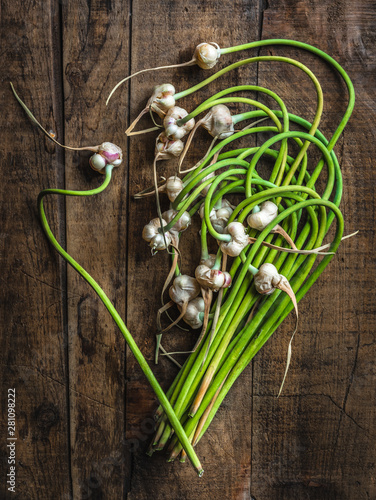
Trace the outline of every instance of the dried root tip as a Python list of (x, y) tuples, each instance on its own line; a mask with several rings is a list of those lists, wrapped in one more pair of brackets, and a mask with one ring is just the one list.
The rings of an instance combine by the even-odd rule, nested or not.
[(294, 242), (287, 232), (279, 225), (276, 225), (272, 232), (280, 234), (289, 244), (293, 249), (297, 250), (297, 248)]
[[(156, 194), (154, 185), (153, 187), (146, 188), (145, 190), (141, 191), (140, 192), (133, 195), (134, 199), (139, 199), (155, 195)], [(161, 193), (166, 191), (166, 183), (162, 184), (158, 187), (158, 192)], [(160, 182), (165, 182), (165, 178), (161, 178), (164, 179)]]
[(196, 60), (193, 59), (189, 61), (182, 63), (171, 65), (162, 66), (151, 68), (144, 69), (130, 75), (125, 78), (118, 83), (112, 90), (109, 95), (109, 96), (106, 101), (106, 106), (107, 106), (114, 92), (124, 83), (135, 76), (146, 72), (155, 71), (163, 69), (165, 69), (183, 67), (191, 66), (195, 64), (196, 64)]
[[(180, 311), (180, 315), (168, 326), (161, 331), (160, 334), (158, 334), (159, 340), (158, 348), (160, 345), (160, 341), (161, 337), (159, 337), (159, 335), (166, 333), (169, 331), (183, 318), (187, 311), (188, 305), (188, 301), (180, 306), (178, 306), (178, 307)], [(167, 353), (165, 352), (166, 355), (171, 353)]]
[[(167, 304), (164, 305), (158, 310), (157, 315), (157, 328), (160, 333), (162, 331), (161, 320), (161, 315), (175, 304), (174, 303), (171, 299)], [(157, 342), (158, 344), (158, 341)]]
[(163, 299), (164, 293), (169, 285), (174, 275), (177, 265), (179, 254), (178, 246), (179, 240), (179, 238), (174, 234), (172, 234), (173, 240), (174, 255), (171, 267), (168, 275), (163, 286), (161, 294), (161, 300), (162, 304), (164, 303)]
[(193, 118), (187, 121), (187, 122), (180, 126), (176, 125), (178, 121), (184, 118), (188, 115), (188, 112), (184, 109), (177, 106), (172, 106), (167, 112), (163, 122), (166, 137), (170, 140), (178, 140), (183, 138), (186, 134), (192, 130), (195, 124), (195, 120)]
[(221, 54), (219, 45), (213, 42), (206, 43), (202, 43), (197, 46), (193, 55), (193, 59), (201, 69), (210, 69), (214, 67), (218, 61)]
[(205, 159), (217, 139), (224, 139), (230, 136), (234, 133), (234, 126), (231, 114), (228, 108), (224, 105), (216, 105), (210, 110), (208, 114), (196, 123), (189, 136), (179, 162), (179, 172), (183, 161), (189, 148), (194, 135), (200, 125), (207, 130), (214, 139), (211, 144), (208, 151), (203, 159)]
[(191, 131), (186, 142), (184, 149), (179, 160), (179, 173), (182, 164), (190, 146), (194, 136), (197, 130), (202, 123), (203, 120), (199, 120), (194, 126)]

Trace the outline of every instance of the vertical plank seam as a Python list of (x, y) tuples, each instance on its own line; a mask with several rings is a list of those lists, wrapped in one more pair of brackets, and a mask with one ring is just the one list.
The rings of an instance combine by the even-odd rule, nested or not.
[[(125, 274), (126, 284), (125, 305), (125, 314), (126, 324), (128, 324), (128, 304), (129, 282), (128, 274), (129, 266), (129, 241), (131, 236), (130, 231), (130, 222), (129, 218), (130, 210), (130, 176), (129, 172), (130, 158), (130, 140), (127, 135), (126, 139), (127, 155), (126, 153), (127, 169), (126, 194), (127, 198), (126, 209), (126, 239)], [(125, 342), (124, 361), (124, 376), (125, 380), (124, 389), (124, 441), (126, 444), (127, 416), (127, 354), (128, 348)], [(132, 61), (132, 27), (133, 5), (133, 0), (129, 0), (129, 11), (128, 22), (129, 26), (128, 61), (128, 74), (131, 75)], [(130, 455), (129, 477), (125, 477), (124, 482), (124, 500), (127, 500), (128, 496), (128, 487), (131, 492), (131, 483), (133, 468), (133, 464), (132, 455)], [(131, 81), (128, 84), (128, 94), (127, 96), (128, 102), (126, 122), (127, 128), (130, 122), (131, 94)], [(125, 445), (123, 452), (125, 455), (127, 452), (127, 448)]]
[[(72, 460), (71, 451), (71, 423), (70, 400), (70, 382), (69, 349), (68, 307), (68, 282), (67, 263), (61, 259), (62, 311), (63, 335), (64, 339), (63, 343), (64, 347), (64, 358), (66, 369), (66, 392), (65, 399), (66, 403), (67, 425), (67, 434), (68, 480), (69, 498), (73, 498)], [(60, 129), (64, 144), (65, 142), (65, 111), (63, 57), (64, 40), (63, 29), (63, 3), (58, 1), (58, 20), (57, 24), (58, 28), (58, 50), (59, 56), (57, 65), (59, 68), (58, 75), (60, 91), (59, 93), (61, 100), (61, 112)], [(60, 235), (63, 247), (67, 248), (67, 227), (66, 204), (65, 197), (61, 197), (59, 216)], [(63, 170), (61, 176), (61, 181), (63, 185), (63, 189), (66, 189), (65, 160), (66, 157), (64, 148), (61, 152)]]
[[(254, 361), (252, 358), (251, 365), (251, 376), (252, 380), (251, 391), (251, 432), (250, 455), (250, 471), (249, 492), (249, 496), (251, 500), (255, 497), (252, 496), (252, 483), (253, 475), (252, 477), (253, 449), (254, 425), (254, 365)], [(259, 0), (259, 21), (258, 40), (262, 40), (263, 30), (264, 16), (264, 12), (268, 7), (268, 0)], [(256, 85), (259, 86), (259, 61), (256, 64)], [(256, 141), (256, 148), (258, 145), (258, 134), (256, 134), (255, 143)], [(261, 51), (261, 46), (257, 50), (257, 56), (259, 56)], [(258, 92), (256, 99), (258, 99)]]

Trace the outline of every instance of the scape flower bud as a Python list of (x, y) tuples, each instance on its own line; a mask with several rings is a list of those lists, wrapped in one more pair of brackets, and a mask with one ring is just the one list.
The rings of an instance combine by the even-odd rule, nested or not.
[(249, 238), (245, 231), (245, 227), (241, 223), (237, 222), (232, 222), (224, 228), (223, 234), (228, 234), (231, 236), (231, 240), (229, 242), (223, 241), (220, 242), (220, 247), (222, 252), (232, 257), (238, 256), (241, 252), (249, 243)]
[(151, 107), (162, 119), (169, 109), (175, 106), (175, 98), (173, 97), (175, 93), (175, 89), (173, 85), (169, 84), (162, 84), (154, 87), (153, 92), (147, 103), (147, 108)]
[[(185, 211), (181, 216), (179, 219), (169, 231), (178, 233), (184, 231), (188, 228), (191, 223), (191, 217), (189, 213)], [(175, 217), (178, 212), (176, 210), (170, 209), (162, 214), (163, 220), (165, 220), (168, 224)]]
[(167, 179), (165, 189), (168, 197), (171, 202), (174, 202), (177, 197), (183, 189), (184, 187), (183, 181), (178, 177), (176, 176), (172, 176)]
[(261, 265), (258, 272), (254, 277), (254, 281), (256, 289), (260, 294), (267, 295), (272, 294), (276, 288), (280, 288), (280, 285), (285, 282), (289, 283), (283, 275), (279, 274), (276, 268), (272, 263), (266, 263)]
[(102, 174), (107, 164), (109, 164), (115, 167), (119, 166), (122, 163), (123, 157), (121, 148), (112, 143), (108, 142), (105, 142), (98, 146), (98, 151), (93, 155), (91, 157), (89, 161), (91, 167)]
[(277, 205), (270, 201), (266, 201), (261, 204), (259, 211), (250, 214), (247, 219), (247, 222), (250, 227), (255, 229), (261, 232), (271, 222), (277, 217), (278, 213), (278, 209)]
[(170, 159), (175, 157), (179, 157), (182, 152), (184, 148), (184, 143), (180, 140), (169, 140), (166, 135), (163, 131), (157, 138), (156, 142), (155, 153), (158, 157), (158, 159)]
[(232, 117), (229, 109), (224, 105), (220, 104), (213, 107), (209, 112), (202, 120), (202, 126), (209, 132), (211, 136), (216, 137), (220, 139), (224, 139), (230, 136), (234, 133), (234, 125)]
[(183, 317), (183, 321), (189, 325), (193, 329), (198, 329), (202, 327), (205, 305), (203, 297), (196, 297), (195, 299), (191, 300), (188, 304), (186, 312)]
[(220, 49), (218, 45), (214, 43), (201, 43), (196, 47), (193, 58), (199, 67), (203, 69), (209, 69), (213, 68), (216, 64), (220, 57)]
[(165, 129), (165, 133), (169, 140), (179, 140), (192, 130), (195, 124), (195, 120), (193, 118), (189, 120), (184, 124), (180, 126), (177, 125), (177, 121), (184, 118), (189, 114), (185, 109), (175, 106), (168, 110), (164, 119), (163, 124)]
[[(159, 217), (151, 220), (148, 224), (144, 226), (142, 234), (143, 239), (148, 242), (152, 250), (152, 253), (162, 250), (164, 250), (171, 244), (172, 240), (172, 236), (168, 231), (163, 234), (159, 233), (159, 229), (161, 225)], [(167, 223), (163, 218), (163, 225), (164, 227)]]
[(227, 272), (223, 272), (219, 270), (215, 270), (203, 264), (201, 264), (196, 268), (195, 273), (195, 277), (199, 284), (204, 288), (209, 288), (214, 291), (217, 291), (221, 288), (226, 288), (230, 286), (232, 280), (230, 274)]
[(187, 275), (180, 275), (174, 279), (173, 285), (169, 288), (169, 295), (172, 301), (176, 303), (178, 306), (182, 307), (189, 302), (198, 296), (200, 292), (200, 286), (196, 280), (196, 279)]

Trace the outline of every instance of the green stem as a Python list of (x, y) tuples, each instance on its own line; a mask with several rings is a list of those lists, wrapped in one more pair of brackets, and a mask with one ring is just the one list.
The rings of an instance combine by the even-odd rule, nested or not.
[(87, 191), (76, 191), (57, 189), (46, 189), (40, 192), (38, 199), (38, 207), (43, 229), (49, 241), (60, 255), (82, 276), (98, 295), (108, 310), (121, 332), (158, 398), (169, 420), (184, 448), (199, 476), (203, 475), (203, 469), (197, 456), (180, 422), (172, 408), (170, 403), (134, 340), (117, 311), (103, 290), (98, 284), (59, 244), (53, 234), (50, 228), (44, 211), (43, 200), (46, 195), (51, 194), (56, 194), (70, 196), (88, 196), (97, 194), (103, 191), (108, 185), (111, 179), (112, 165), (107, 165), (105, 174), (106, 174), (104, 183), (99, 187), (95, 189)]

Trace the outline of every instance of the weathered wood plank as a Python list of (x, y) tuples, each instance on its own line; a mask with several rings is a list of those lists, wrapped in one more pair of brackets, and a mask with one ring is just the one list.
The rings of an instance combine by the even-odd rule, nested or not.
[[(69, 359), (73, 498), (122, 498), (124, 493), (124, 478), (126, 463), (123, 453), (124, 427), (124, 340), (104, 306), (89, 287), (73, 270), (68, 269), (68, 289), (81, 297), (68, 302)], [(106, 108), (105, 103), (108, 92), (108, 80), (118, 80), (127, 69), (129, 28), (128, 15), (128, 1), (99, 1), (89, 2), (81, 1), (63, 4), (63, 32), (64, 54), (63, 62), (65, 107), (65, 143), (76, 145), (95, 145), (107, 140), (119, 145), (126, 155), (123, 127), (127, 103), (126, 98), (115, 107)], [(126, 229), (127, 161), (113, 173), (113, 180), (107, 190), (97, 197), (82, 199), (71, 198), (67, 202), (67, 249), (100, 284), (113, 302), (121, 315), (125, 315), (126, 282), (125, 267), (127, 252)], [(88, 162), (89, 154), (70, 154), (66, 155), (66, 185), (72, 188), (89, 189), (102, 183), (102, 177), (90, 169)]]
[[(374, 234), (374, 143), (375, 12), (373, 2), (269, 1), (241, 1), (203, 4), (195, 0), (188, 3), (162, 1), (157, 8), (133, 1), (133, 34), (130, 42), (129, 3), (118, 0), (86, 2), (61, 2), (63, 55), (61, 59), (59, 4), (52, 2), (18, 4), (3, 1), (1, 13), (3, 60), (8, 71), (2, 79), (2, 138), (3, 188), (1, 192), (2, 261), (1, 360), (1, 436), (6, 436), (5, 419), (7, 387), (17, 387), (17, 499), (122, 498), (137, 500), (155, 498), (304, 500), (368, 499), (375, 497), (375, 395)], [(344, 173), (343, 207), (347, 233), (360, 228), (360, 236), (343, 244), (337, 256), (300, 305), (301, 323), (293, 346), (293, 359), (282, 397), (276, 397), (283, 374), (292, 322), (290, 317), (237, 381), (197, 449), (206, 471), (199, 481), (188, 464), (166, 464), (162, 454), (147, 458), (144, 453), (151, 435), (151, 417), (157, 401), (131, 354), (127, 354), (125, 387), (124, 342), (111, 319), (90, 288), (69, 268), (66, 282), (65, 266), (46, 242), (38, 223), (35, 202), (40, 188), (51, 186), (90, 189), (103, 180), (88, 168), (88, 155), (58, 151), (28, 122), (7, 87), (10, 78), (45, 126), (53, 128), (65, 143), (81, 145), (111, 140), (126, 149), (124, 135), (128, 114), (132, 120), (144, 104), (154, 84), (170, 81), (180, 90), (210, 75), (194, 67), (144, 75), (130, 84), (131, 100), (128, 108), (128, 86), (116, 92), (108, 108), (103, 104), (112, 86), (131, 69), (188, 60), (196, 44), (206, 39), (227, 46), (259, 38), (290, 37), (309, 42), (332, 54), (348, 70), (357, 90), (357, 106), (348, 128), (336, 148)], [(111, 187), (96, 199), (68, 199), (66, 234), (63, 200), (47, 200), (48, 217), (58, 237), (109, 293), (152, 366), (154, 349), (155, 317), (169, 260), (165, 253), (152, 258), (141, 236), (142, 226), (156, 214), (153, 198), (137, 202), (128, 196), (128, 167), (130, 195), (150, 185), (155, 134), (130, 140), (129, 163), (115, 172)], [(226, 79), (226, 85), (257, 82), (275, 90), (287, 101), (289, 110), (313, 118), (313, 89), (307, 77), (276, 63), (240, 70)], [(323, 84), (326, 103), (321, 129), (330, 135), (340, 118), (346, 91), (327, 66), (308, 54), (290, 49), (272, 48), (269, 53), (290, 55), (307, 63)], [(183, 270), (192, 273), (199, 251), (187, 235), (182, 238)], [(171, 349), (184, 350), (194, 342), (176, 329), (163, 343)], [(177, 370), (165, 359), (154, 370), (166, 390)], [(189, 109), (225, 85), (222, 80), (180, 103)], [(162, 176), (174, 172), (175, 162), (161, 162), (157, 170)], [(202, 133), (195, 140), (196, 155), (208, 145), (208, 137)], [(252, 53), (223, 57), (218, 68)], [(3, 481), (0, 496), (7, 498)], [(64, 108), (61, 85), (64, 78)]]
[[(60, 133), (62, 129), (62, 123), (59, 27), (59, 11), (55, 2), (46, 1), (42, 3), (3, 2), (1, 9), (1, 40), (3, 69), (1, 80), (1, 106), (2, 114), (1, 129), (2, 145), (0, 155), (2, 167), (1, 206), (1, 317), (0, 378), (2, 382), (1, 399), (1, 444), (3, 452), (0, 498), (22, 498), (46, 500), (53, 498), (67, 498), (70, 488), (67, 392), (66, 331), (64, 324), (64, 304), (66, 295), (64, 267), (46, 241), (38, 221), (36, 204), (38, 192), (46, 186), (63, 185), (63, 154), (44, 139), (43, 135), (30, 122), (14, 98), (9, 85), (10, 80), (44, 125)], [(8, 457), (7, 440), (7, 400), (8, 388), (16, 388), (16, 494), (7, 490)], [(63, 203), (48, 199), (46, 204), (50, 222), (60, 238), (64, 237)], [(24, 7), (28, 9), (27, 18), (19, 14)]]
[[(372, 226), (373, 213), (366, 208), (373, 203), (374, 171), (371, 166), (375, 148), (373, 127), (369, 118), (375, 114), (375, 105), (370, 99), (370, 75), (375, 69), (375, 14), (373, 2), (364, 1), (361, 6), (350, 2), (272, 2), (264, 13), (262, 38), (290, 38), (309, 42), (334, 56), (347, 70), (355, 85), (358, 102), (350, 122), (335, 149), (342, 167), (344, 182), (344, 194), (341, 207), (344, 213), (347, 233), (360, 229), (360, 235), (343, 244), (336, 257), (300, 304), (300, 327), (294, 342), (292, 362), (282, 397), (275, 399), (284, 370), (291, 323), (287, 322), (254, 360), (253, 467), (251, 491), (255, 498), (282, 499), (313, 499), (372, 498), (376, 496), (374, 467), (376, 410), (369, 403), (375, 399), (373, 362), (375, 322), (374, 309), (367, 297), (373, 287), (376, 272), (367, 265), (367, 257), (372, 251), (374, 240), (368, 229)], [(346, 87), (327, 66), (305, 52), (273, 47), (261, 53), (296, 55), (316, 74), (323, 85), (325, 106), (320, 129), (330, 137), (341, 117), (347, 98)], [(315, 99), (310, 81), (281, 66), (277, 74), (265, 65), (260, 65), (258, 82), (277, 90), (292, 113), (296, 110), (308, 118), (313, 115)], [(366, 276), (360, 269), (367, 269)]]
[[(214, 497), (233, 498), (245, 498), (249, 495), (250, 467), (251, 395), (252, 375), (249, 369), (226, 399), (218, 417), (213, 422), (210, 430), (196, 449), (205, 469), (204, 478), (197, 480), (189, 464), (166, 464), (164, 452), (155, 453), (151, 459), (144, 454), (150, 439), (141, 440), (134, 454), (133, 472), (128, 500), (156, 498), (178, 498), (203, 499)], [(217, 41), (224, 46), (244, 42), (244, 33), (258, 34), (259, 25), (259, 2), (244, 1), (213, 3), (192, 2), (188, 3), (163, 1), (159, 3), (157, 16), (154, 8), (146, 11), (142, 2), (134, 2), (132, 20), (132, 71), (152, 66), (189, 61), (196, 45), (204, 41)], [(147, 245), (141, 238), (142, 227), (156, 215), (155, 199), (147, 198), (142, 201), (130, 199), (129, 206), (130, 227), (128, 272), (129, 276), (128, 324), (149, 362), (153, 363), (156, 327), (156, 314), (160, 304), (160, 294), (169, 266), (168, 256), (164, 253), (151, 257)], [(222, 67), (237, 59), (229, 57), (221, 60), (215, 70), (203, 71), (197, 67), (146, 74), (131, 82), (131, 120), (137, 115), (145, 104), (154, 85), (168, 82), (174, 84), (178, 92), (199, 82)], [(139, 428), (145, 418), (150, 418), (156, 405), (156, 399), (132, 358), (128, 357), (127, 413), (128, 437), (133, 436), (133, 431)], [(152, 165), (156, 132), (145, 136), (136, 136), (130, 140), (130, 196), (152, 184)], [(257, 76), (257, 66), (252, 66), (235, 72), (225, 79), (218, 80), (200, 92), (182, 100), (179, 105), (191, 111), (204, 99), (226, 87), (242, 81), (255, 84)], [(199, 261), (199, 245), (194, 235), (199, 229), (199, 225), (193, 225), (182, 237), (183, 273), (192, 273)], [(163, 343), (169, 350), (183, 351), (192, 347), (197, 336), (174, 329), (174, 333), (165, 336)], [(177, 372), (175, 366), (162, 357), (154, 371), (166, 390)], [(210, 143), (208, 134), (199, 133), (194, 141), (194, 153), (186, 160), (191, 162), (203, 156)], [(161, 161), (158, 165), (158, 174), (166, 177), (173, 174), (176, 162)], [(164, 210), (169, 206), (165, 196), (162, 200)], [(138, 128), (146, 127), (149, 122), (145, 119)]]

